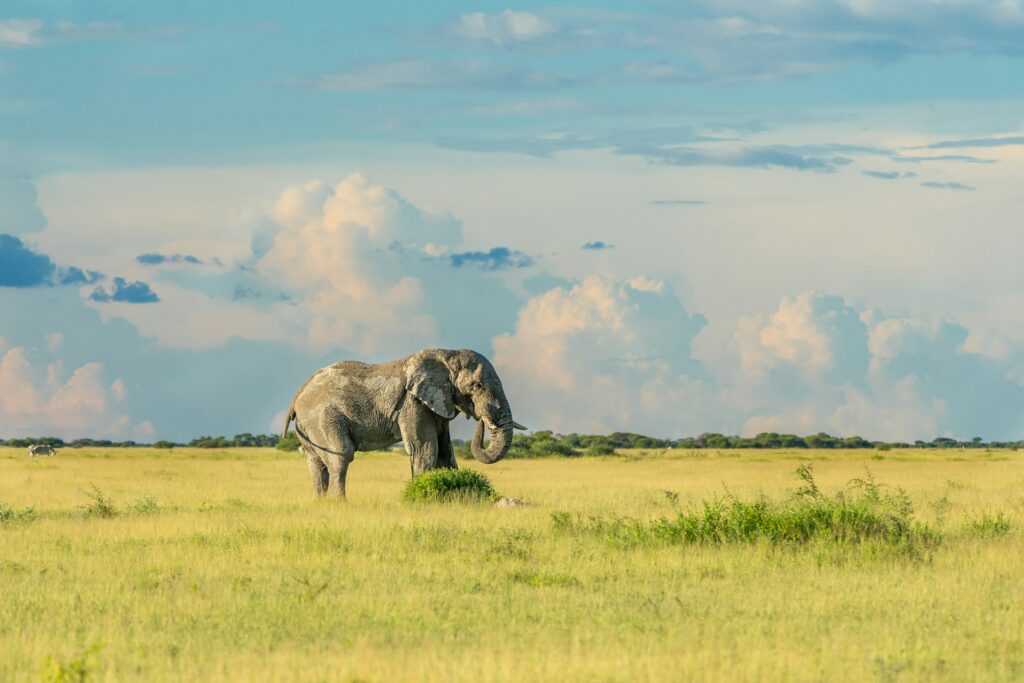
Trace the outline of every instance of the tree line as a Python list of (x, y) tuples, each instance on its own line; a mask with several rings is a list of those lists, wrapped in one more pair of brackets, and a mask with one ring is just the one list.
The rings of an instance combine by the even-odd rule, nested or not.
[[(805, 436), (765, 432), (753, 437), (730, 436), (719, 433), (704, 433), (698, 436), (675, 439), (658, 438), (630, 432), (615, 432), (606, 435), (560, 434), (548, 430), (526, 434), (516, 434), (507, 457), (520, 458), (547, 456), (609, 455), (620, 449), (814, 449), (869, 449), (888, 450), (896, 448), (969, 448), (1014, 449), (1024, 448), (1024, 441), (986, 441), (979, 436), (966, 441), (940, 436), (930, 441), (899, 442), (873, 441), (858, 436), (840, 437), (821, 432)], [(204, 448), (230, 448), (273, 447), (287, 451), (297, 450), (299, 443), (294, 431), (282, 439), (276, 435), (242, 433), (233, 437), (203, 436), (181, 443), (162, 440), (151, 443), (94, 439), (77, 439), (69, 441), (54, 437), (0, 439), (0, 446), (19, 447), (23, 448), (33, 444), (46, 444), (56, 448), (102, 447), (109, 448), (148, 447), (168, 449), (179, 447)], [(468, 442), (456, 439), (455, 443), (459, 457), (469, 457)]]

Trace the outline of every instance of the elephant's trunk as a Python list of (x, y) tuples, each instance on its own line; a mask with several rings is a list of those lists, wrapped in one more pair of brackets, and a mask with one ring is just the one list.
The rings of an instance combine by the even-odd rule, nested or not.
[(512, 433), (513, 427), (511, 421), (507, 426), (491, 430), (491, 439), (487, 448), (483, 448), (484, 420), (480, 420), (473, 438), (470, 444), (470, 450), (475, 459), (486, 464), (491, 464), (501, 459), (507, 454), (512, 442)]

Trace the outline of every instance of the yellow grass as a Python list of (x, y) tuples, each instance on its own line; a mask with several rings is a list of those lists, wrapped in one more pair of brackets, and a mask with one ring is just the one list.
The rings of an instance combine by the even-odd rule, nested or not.
[[(34, 507), (36, 519), (0, 521), (0, 680), (49, 680), (83, 667), (89, 680), (320, 681), (706, 681), (1023, 680), (1024, 672), (1024, 457), (1014, 452), (950, 451), (810, 451), (632, 452), (617, 457), (510, 461), (481, 467), (501, 494), (525, 499), (526, 509), (400, 504), (409, 461), (398, 454), (360, 454), (349, 471), (349, 503), (312, 502), (304, 460), (271, 450), (64, 450), (54, 458), (29, 459), (21, 449), (0, 449), (0, 503), (16, 511)], [(940, 531), (942, 544), (912, 557), (872, 552), (867, 547), (677, 546), (615, 546), (599, 536), (570, 536), (554, 529), (551, 512), (644, 518), (672, 514), (663, 490), (678, 492), (683, 506), (720, 495), (785, 497), (799, 485), (792, 472), (801, 462), (813, 462), (819, 486), (832, 492), (869, 468), (878, 482), (905, 487), (915, 505), (915, 516)], [(991, 537), (971, 530), (970, 521), (998, 513), (1011, 523), (1010, 533)], [(96, 515), (93, 485), (113, 503), (114, 517)]]

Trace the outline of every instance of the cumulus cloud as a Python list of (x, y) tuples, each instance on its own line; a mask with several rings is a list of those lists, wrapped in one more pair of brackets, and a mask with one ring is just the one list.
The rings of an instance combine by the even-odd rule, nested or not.
[(115, 277), (111, 288), (98, 287), (90, 294), (89, 299), (98, 302), (113, 302), (133, 304), (159, 303), (160, 299), (147, 283), (139, 281), (129, 282), (121, 277)]
[[(950, 433), (966, 438), (975, 432), (999, 438), (1011, 438), (1024, 418), (1024, 387), (1012, 379), (1013, 365), (967, 351), (968, 329), (951, 321), (888, 317), (876, 310), (856, 309), (839, 296), (809, 292), (782, 300), (774, 313), (742, 320), (736, 335), (743, 372), (735, 378), (750, 408), (743, 432), (827, 429), (846, 435), (860, 434), (876, 438), (911, 440)], [(982, 404), (987, 405), (984, 415), (975, 409)]]
[[(7, 177), (0, 176), (0, 233), (12, 234), (17, 235), (42, 230), (46, 225), (46, 219), (37, 206), (37, 192), (35, 184), (28, 179), (17, 175), (11, 175)], [(0, 163), (0, 174), (7, 170)], [(0, 141), (0, 153), (3, 149), (3, 143)]]
[(297, 314), (308, 331), (308, 341), (318, 348), (344, 346), (363, 354), (424, 343), (436, 335), (435, 320), (422, 312), (424, 293), (420, 279), (401, 274), (400, 260), (405, 249), (451, 248), (461, 240), (461, 223), (449, 214), (421, 210), (391, 190), (373, 184), (357, 173), (332, 186), (317, 182), (287, 188), (275, 203), (273, 215), (281, 228), (269, 250), (255, 264), (255, 270), (296, 293)]
[(0, 356), (0, 422), (4, 427), (6, 437), (50, 435), (66, 438), (85, 437), (128, 438), (138, 435), (140, 424), (133, 424), (120, 405), (128, 397), (123, 381), (119, 379), (107, 384), (101, 363), (89, 362), (66, 374), (60, 361), (52, 362), (41, 368), (34, 364), (30, 353), (25, 347), (15, 346)]
[(173, 254), (145, 253), (137, 256), (136, 261), (141, 264), (148, 265), (178, 264), (183, 263), (193, 265), (201, 265), (203, 262), (195, 256), (187, 254)]
[(665, 283), (647, 278), (620, 281), (594, 276), (570, 287), (552, 289), (529, 300), (519, 313), (514, 331), (493, 338), (493, 358), (514, 403), (523, 420), (560, 429), (608, 431), (618, 429), (650, 430), (661, 434), (676, 427), (695, 426), (700, 419), (683, 405), (658, 394), (669, 383), (691, 394), (702, 392), (703, 370), (690, 356), (690, 343), (706, 322), (702, 316), (690, 314)]
[(84, 271), (75, 267), (59, 267), (47, 256), (33, 250), (24, 244), (19, 238), (12, 235), (0, 234), (0, 287), (29, 288), (73, 284), (89, 284), (102, 279), (103, 275), (90, 271)]
[(478, 251), (473, 251), (451, 254), (449, 258), (451, 265), (456, 268), (469, 265), (485, 270), (502, 270), (512, 268), (525, 268), (534, 264), (532, 257), (519, 251), (500, 246), (493, 248), (486, 252)]
[(762, 375), (778, 368), (787, 368), (804, 377), (825, 377), (831, 381), (850, 381), (862, 377), (867, 370), (869, 359), (867, 349), (867, 327), (856, 310), (849, 306), (841, 297), (814, 292), (807, 292), (795, 297), (784, 297), (773, 314), (740, 319), (736, 338), (743, 372), (752, 375)]
[(51, 284), (51, 280), (55, 267), (49, 257), (35, 252), (26, 247), (19, 238), (9, 235), (0, 235), (0, 286), (13, 287), (33, 287)]

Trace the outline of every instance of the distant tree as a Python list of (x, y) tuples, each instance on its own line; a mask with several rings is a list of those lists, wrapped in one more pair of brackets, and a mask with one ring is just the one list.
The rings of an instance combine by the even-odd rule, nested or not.
[(289, 431), (285, 437), (278, 440), (276, 444), (276, 449), (284, 451), (293, 452), (298, 450), (300, 443), (297, 434), (293, 431)]
[(157, 440), (153, 445), (154, 448), (161, 449), (172, 449), (175, 447), (175, 443), (165, 440)]

